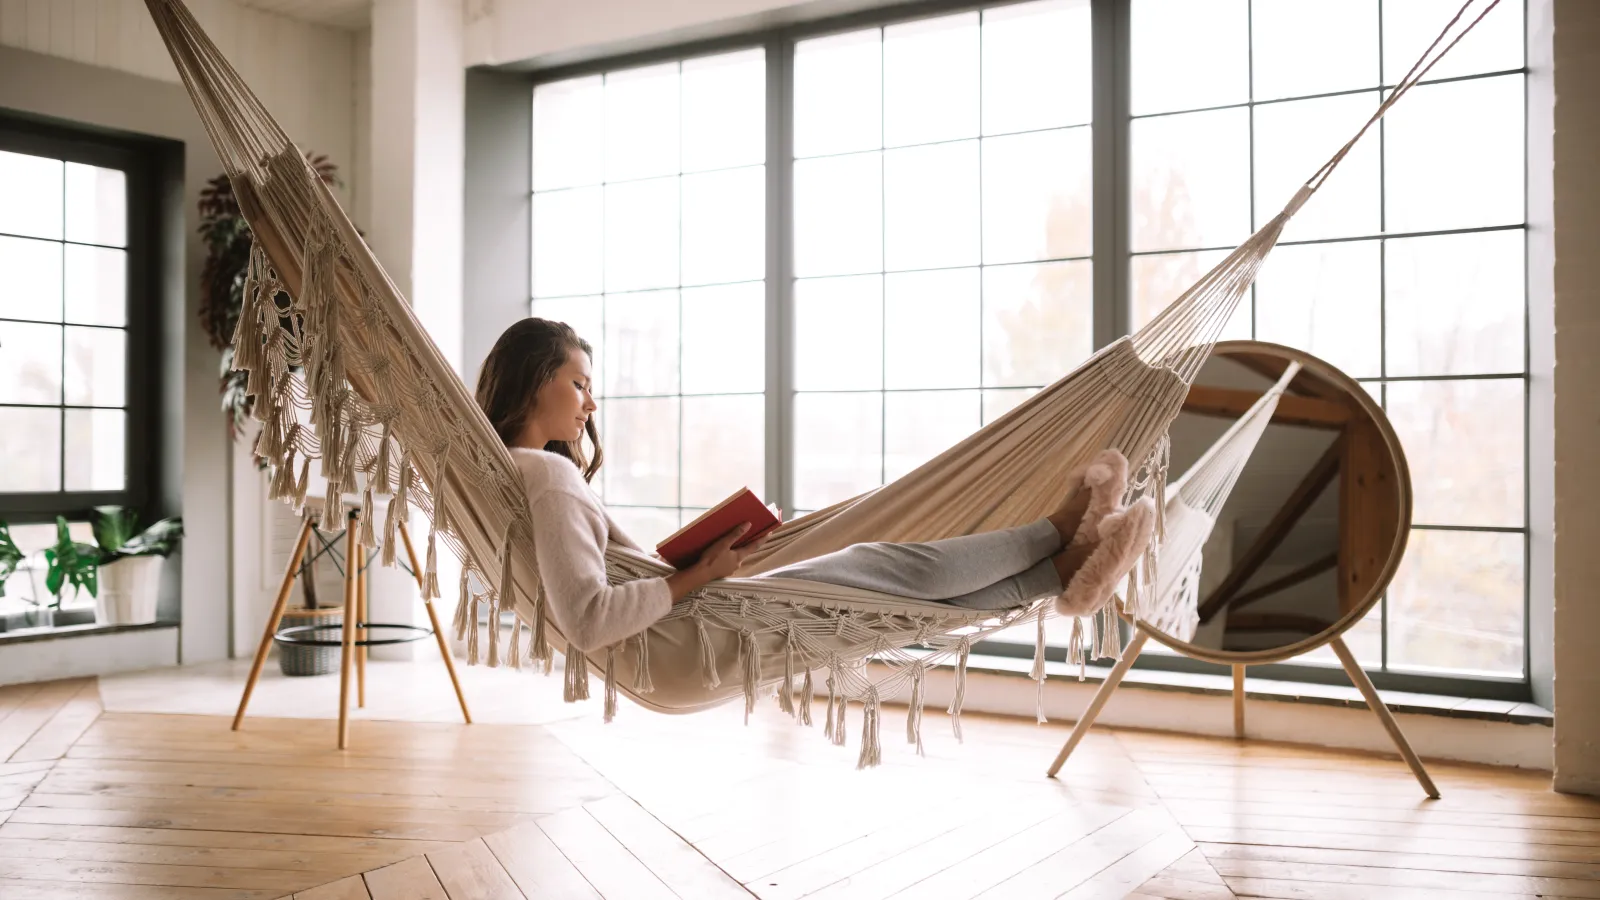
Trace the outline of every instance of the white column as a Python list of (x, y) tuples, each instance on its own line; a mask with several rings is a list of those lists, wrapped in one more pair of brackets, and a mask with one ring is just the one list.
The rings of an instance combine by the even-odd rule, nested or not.
[[(370, 176), (366, 185), (370, 245), (438, 347), (458, 373), (462, 372), (462, 242), (465, 79), (462, 0), (379, 0), (373, 4), (370, 52), (371, 79)], [(372, 620), (402, 623), (425, 622), (413, 585), (400, 570), (376, 571), (371, 584)], [(459, 564), (440, 546), (439, 580), (445, 596), (439, 611), (444, 618), (452, 614)], [(415, 517), (411, 525), (419, 556), (423, 553), (427, 525)], [(414, 653), (419, 645), (401, 645)]]

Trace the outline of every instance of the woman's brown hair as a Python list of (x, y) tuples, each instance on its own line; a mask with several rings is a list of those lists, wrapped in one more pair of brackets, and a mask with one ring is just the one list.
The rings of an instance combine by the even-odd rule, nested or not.
[[(578, 349), (593, 358), (593, 348), (565, 323), (530, 317), (516, 322), (501, 334), (482, 365), (474, 397), (502, 441), (509, 446), (522, 432), (528, 417), (532, 414), (539, 389), (554, 379), (573, 351)], [(586, 481), (591, 480), (602, 465), (603, 453), (595, 423), (592, 416), (585, 427), (594, 451), (592, 460), (586, 458), (581, 441), (551, 441), (542, 449), (569, 458), (582, 472)]]

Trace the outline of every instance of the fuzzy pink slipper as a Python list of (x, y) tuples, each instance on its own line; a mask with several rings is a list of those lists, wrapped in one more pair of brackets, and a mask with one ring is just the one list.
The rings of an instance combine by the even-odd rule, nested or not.
[(1129, 465), (1123, 454), (1113, 449), (1106, 449), (1097, 454), (1084, 474), (1083, 483), (1090, 489), (1090, 499), (1086, 510), (1070, 543), (1076, 543), (1096, 538), (1105, 519), (1117, 510), (1126, 491)]
[(1056, 600), (1056, 611), (1065, 616), (1088, 616), (1098, 611), (1111, 597), (1117, 585), (1133, 567), (1149, 544), (1155, 525), (1155, 502), (1147, 497), (1106, 516), (1099, 526), (1100, 544), (1072, 577), (1062, 594)]

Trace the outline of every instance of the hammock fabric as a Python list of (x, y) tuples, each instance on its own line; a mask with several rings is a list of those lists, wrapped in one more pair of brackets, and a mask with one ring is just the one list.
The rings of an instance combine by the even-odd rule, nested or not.
[[(691, 712), (743, 695), (747, 716), (763, 687), (776, 685), (780, 707), (810, 725), (813, 694), (828, 693), (824, 730), (835, 743), (845, 744), (847, 702), (864, 704), (860, 765), (880, 760), (880, 701), (908, 694), (907, 739), (920, 749), (924, 673), (953, 658), (959, 665), (951, 717), (958, 738), (968, 652), (976, 640), (1026, 621), (1037, 624), (1034, 672), (1042, 698), (1044, 629), (1050, 601), (996, 615), (818, 583), (751, 576), (865, 541), (925, 541), (1024, 524), (1050, 512), (1098, 450), (1116, 447), (1138, 466), (1128, 497), (1164, 496), (1166, 433), (1193, 378), (1286, 224), (1357, 141), (1475, 22), (1447, 41), (1465, 6), (1367, 124), (1299, 190), (1283, 210), (1138, 333), (1109, 345), (1072, 373), (895, 483), (782, 525), (739, 575), (699, 590), (645, 633), (591, 655), (565, 647), (565, 699), (589, 697), (589, 666), (603, 667), (607, 719), (620, 693), (658, 712)], [(545, 613), (525, 493), (508, 452), (322, 181), (179, 0), (147, 0), (147, 5), (223, 164), (255, 239), (234, 351), (263, 426), (256, 453), (275, 468), (269, 495), (300, 504), (313, 462), (331, 486), (325, 516), (339, 516), (339, 494), (393, 495), (380, 539), (371, 516), (362, 516), (358, 539), (394, 561), (396, 525), (415, 508), (429, 519), (423, 593), (439, 597), (436, 557), (440, 540), (463, 562), (455, 630), (467, 639), (469, 663), (522, 665), (525, 657), (548, 672), (562, 637)], [(1090, 638), (1082, 619), (1074, 622), (1071, 657), (1120, 655), (1115, 610), (1108, 604)], [(652, 558), (611, 546), (606, 562), (612, 582), (666, 574), (672, 570)], [(1155, 544), (1129, 577), (1122, 612), (1136, 609), (1157, 580)], [(501, 613), (515, 614), (508, 647), (501, 647)]]

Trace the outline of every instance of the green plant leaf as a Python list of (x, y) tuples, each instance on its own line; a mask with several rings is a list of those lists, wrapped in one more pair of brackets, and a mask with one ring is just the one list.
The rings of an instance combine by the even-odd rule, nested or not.
[(140, 534), (136, 535), (120, 548), (117, 556), (142, 556), (155, 555), (165, 558), (169, 556), (184, 535), (182, 519), (175, 517), (156, 522)]
[(92, 526), (95, 539), (101, 551), (110, 555), (121, 549), (136, 534), (138, 516), (135, 510), (119, 506), (101, 506), (95, 508), (95, 518)]
[(0, 523), (0, 597), (5, 597), (5, 581), (14, 573), (25, 559), (24, 555), (15, 544), (9, 533), (9, 525), (5, 523)]

